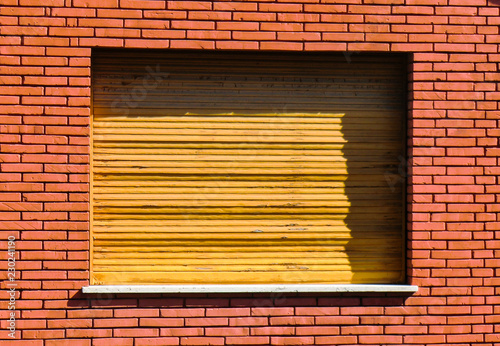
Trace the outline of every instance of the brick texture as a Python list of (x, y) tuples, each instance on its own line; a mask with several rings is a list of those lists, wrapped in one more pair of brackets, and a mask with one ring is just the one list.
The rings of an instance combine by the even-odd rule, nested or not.
[[(7, 281), (2, 283), (0, 343), (7, 345), (313, 345), (500, 345), (500, 192), (499, 105), (500, 99), (499, 0), (346, 0), (330, 1), (308, 0), (259, 1), (3, 0), (0, 10), (0, 212), (2, 260), (6, 259), (8, 235), (17, 237), (17, 329), (14, 341), (7, 336)], [(79, 291), (89, 280), (88, 175), (91, 49), (95, 47), (330, 51), (347, 51), (346, 58), (361, 51), (406, 52), (412, 57), (409, 65), (408, 162), (403, 165), (408, 170), (407, 261), (408, 283), (421, 286), (414, 296), (348, 294), (335, 296), (298, 296), (266, 295), (149, 297), (101, 295), (86, 297)], [(2, 261), (2, 279), (7, 279), (7, 261)]]

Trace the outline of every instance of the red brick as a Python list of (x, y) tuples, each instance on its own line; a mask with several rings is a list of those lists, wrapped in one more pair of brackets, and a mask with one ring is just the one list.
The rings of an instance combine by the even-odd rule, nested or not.
[(371, 43), (367, 42), (359, 43), (351, 42), (353, 43), (348, 43), (348, 50), (359, 51), (389, 51), (389, 44), (387, 43)]
[(235, 316), (249, 316), (250, 314), (250, 308), (209, 308), (207, 309), (206, 310), (206, 315), (207, 317), (214, 316), (222, 316), (226, 317)]
[[(134, 339), (130, 338), (118, 338), (115, 337), (111, 338), (94, 338), (92, 341), (92, 346), (115, 346), (113, 345), (120, 346), (133, 346), (134, 344)], [(144, 340), (142, 339), (136, 339), (138, 343), (136, 345), (140, 345), (140, 340)]]
[(325, 344), (329, 345), (348, 344), (356, 344), (357, 338), (356, 336), (318, 336), (316, 337), (315, 338), (315, 344), (319, 344), (320, 345)]
[(337, 307), (296, 307), (295, 311), (297, 315), (316, 315), (314, 316), (321, 315), (338, 315), (339, 313), (339, 308)]
[(227, 345), (269, 345), (270, 340), (269, 337), (265, 336), (229, 336), (225, 338), (225, 340)]
[(371, 15), (367, 14), (366, 16), (365, 14), (365, 22), (370, 23), (393, 23), (398, 24), (405, 23), (405, 16), (399, 15), (401, 16), (391, 15), (381, 15), (375, 14)]
[[(300, 4), (293, 4), (273, 3), (259, 3), (258, 6), (258, 10), (262, 12), (277, 12), (281, 13), (286, 12), (301, 12), (302, 10), (302, 5)], [(312, 9), (308, 10), (309, 5), (305, 5), (304, 8), (305, 12), (319, 12)], [(331, 11), (332, 9), (333, 11), (335, 6), (331, 6), (325, 5), (326, 7), (331, 7)]]
[(410, 334), (427, 334), (427, 326), (387, 326), (385, 329), (385, 333), (388, 334), (401, 334), (405, 335)]
[(294, 309), (290, 307), (255, 307), (251, 308), (251, 315), (254, 316), (290, 316), (294, 314)]
[(446, 324), (447, 320), (446, 322), (447, 317), (445, 316), (432, 316), (426, 315), (424, 316), (406, 316), (404, 317), (406, 326), (407, 325), (441, 325)]
[[(295, 13), (278, 13), (277, 20), (278, 18), (278, 22), (318, 22), (319, 20), (319, 15), (317, 14)], [(273, 15), (268, 19), (274, 19)], [(256, 17), (256, 20), (262, 20), (258, 17)]]
[(175, 337), (184, 336), (203, 336), (204, 334), (204, 328), (198, 327), (200, 328), (189, 328), (183, 327), (185, 328), (164, 328), (160, 329), (160, 336), (177, 336)]
[(361, 326), (345, 326), (341, 327), (341, 334), (344, 335), (348, 334), (346, 335), (377, 334), (383, 334), (384, 327), (382, 326), (365, 326), (359, 325)]
[[(339, 334), (340, 329), (339, 327), (331, 326), (310, 326), (304, 327), (298, 326), (300, 327), (295, 327), (296, 331), (296, 335), (335, 335)], [(341, 334), (344, 334), (343, 330)], [(344, 328), (349, 328), (347, 327), (341, 327)], [(348, 334), (350, 333), (345, 333)]]
[(66, 337), (69, 338), (98, 338), (98, 337), (102, 338), (111, 337), (113, 333), (112, 334), (112, 329), (97, 329), (93, 328), (91, 329), (68, 329), (66, 332)]
[(489, 342), (493, 342), (500, 341), (500, 337), (498, 333), (494, 334), (486, 334), (485, 337), (484, 341)]
[(141, 329), (135, 328), (116, 328), (116, 324), (113, 330), (113, 336), (122, 337), (155, 337), (159, 336), (159, 329), (155, 328), (139, 328)]
[(95, 319), (93, 323), (95, 328), (111, 328), (119, 326), (120, 327), (137, 327), (138, 325), (138, 319), (136, 318), (114, 318), (112, 319)]
[(315, 324), (318, 325), (324, 324), (329, 325), (354, 325), (360, 323), (360, 318), (356, 316), (319, 316), (315, 317)]
[(343, 315), (379, 315), (383, 314), (384, 309), (381, 307), (341, 307), (340, 310), (340, 314)]
[(172, 48), (187, 49), (213, 49), (215, 46), (215, 42), (207, 40), (172, 40), (170, 44), (171, 49)]
[(304, 46), (306, 50), (323, 51), (331, 51), (342, 50), (340, 51), (346, 50), (347, 45), (346, 43), (328, 42), (305, 42)]
[(366, 36), (366, 41), (379, 42), (407, 42), (408, 40), (408, 36), (407, 34), (397, 33), (367, 33)]
[(180, 327), (184, 326), (184, 320), (181, 318), (141, 318), (140, 321), (140, 326), (157, 327)]
[(180, 19), (187, 18), (187, 11), (183, 11), (179, 10), (173, 11), (155, 10), (151, 11), (145, 10), (144, 13), (144, 18), (148, 18), (175, 19)]
[[(471, 306), (431, 306), (428, 308), (429, 314), (448, 315), (453, 315), (466, 314), (470, 313), (471, 308), (469, 307)], [(462, 280), (464, 279), (459, 279)]]
[(392, 335), (361, 335), (357, 338), (359, 339), (359, 344), (381, 344), (379, 345), (386, 344), (401, 344), (403, 339), (403, 337), (402, 336)]
[(167, 1), (167, 8), (173, 10), (211, 10), (212, 8), (212, 3), (210, 2), (202, 2), (202, 1), (195, 3), (193, 3), (189, 1)]
[(228, 318), (218, 318), (215, 317), (211, 318), (186, 318), (185, 321), (186, 326), (221, 326), (228, 325), (228, 322), (229, 324)]
[(140, 309), (134, 308), (136, 309), (121, 309), (115, 310), (114, 315), (114, 317), (120, 317), (124, 318), (129, 317), (158, 317), (159, 315), (159, 310), (157, 309)]
[(90, 309), (88, 310), (68, 310), (68, 318), (109, 318), (113, 317), (113, 310), (111, 309)]
[(86, 339), (75, 339), (67, 340), (56, 339), (52, 340), (46, 340), (45, 346), (89, 346), (91, 345), (90, 340)]
[(420, 342), (427, 343), (444, 343), (445, 341), (445, 336), (443, 335), (406, 335), (403, 337), (404, 343), (422, 343)]
[(224, 339), (223, 337), (181, 337), (180, 340), (180, 345), (203, 345), (201, 346), (210, 345), (223, 345), (225, 344)]
[(257, 3), (237, 2), (213, 2), (213, 10), (218, 11), (257, 11)]
[[(295, 335), (296, 328), (295, 327), (283, 326), (276, 326), (272, 327), (252, 327), (250, 330), (250, 335)], [(305, 335), (303, 334), (296, 334), (299, 335)]]
[(51, 330), (27, 330), (23, 331), (23, 339), (39, 339), (58, 338), (64, 338), (64, 330), (59, 330), (53, 329)]
[(161, 309), (160, 314), (161, 317), (203, 317), (205, 314), (205, 310), (202, 308), (171, 308), (167, 309)]
[(259, 48), (259, 43), (257, 42), (243, 41), (244, 42), (226, 41), (219, 41), (217, 42), (216, 43), (216, 48), (219, 49), (240, 50), (242, 49), (255, 50)]
[(322, 39), (328, 41), (350, 41), (355, 42), (364, 40), (364, 34), (360, 33), (341, 33), (335, 32), (337, 33), (323, 33), (322, 35)]
[[(98, 9), (97, 12), (97, 17), (104, 18), (118, 18), (122, 19), (129, 18), (141, 18), (142, 14), (140, 10), (118, 9)], [(95, 17), (95, 14), (94, 16), (91, 17)]]
[[(43, 340), (9, 340), (8, 344), (14, 346), (41, 346), (45, 345)], [(46, 343), (47, 345), (51, 345), (52, 346), (54, 344), (50, 344)]]
[(159, 338), (142, 338), (130, 339), (134, 341), (134, 345), (141, 346), (165, 345), (179, 345), (179, 338), (173, 337), (163, 337)]
[[(165, 3), (156, 1), (149, 1), (127, 0), (123, 0), (121, 1), (120, 2), (120, 7), (123, 8), (128, 8), (147, 9), (165, 9)], [(102, 7), (104, 6), (99, 6)]]
[(23, 219), (26, 220), (65, 220), (67, 217), (66, 213), (43, 212), (42, 212), (23, 212)]
[(276, 40), (276, 33), (272, 32), (258, 32), (238, 31), (233, 31), (232, 35), (234, 39), (239, 40), (261, 41), (262, 40)]
[(271, 345), (302, 345), (308, 345), (313, 344), (314, 340), (314, 337), (280, 337), (274, 336), (272, 337), (271, 338)]
[(249, 328), (238, 328), (218, 327), (214, 328), (210, 327), (206, 328), (205, 329), (205, 335), (208, 336), (248, 336), (249, 334)]

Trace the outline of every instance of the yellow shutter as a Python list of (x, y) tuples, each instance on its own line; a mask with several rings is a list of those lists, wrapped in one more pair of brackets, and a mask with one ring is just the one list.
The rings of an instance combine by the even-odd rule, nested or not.
[(92, 284), (231, 284), (296, 283), (398, 283), (404, 278), (403, 252), (404, 178), (405, 58), (397, 55), (294, 54), (175, 51), (123, 51), (101, 50), (93, 58), (92, 261)]

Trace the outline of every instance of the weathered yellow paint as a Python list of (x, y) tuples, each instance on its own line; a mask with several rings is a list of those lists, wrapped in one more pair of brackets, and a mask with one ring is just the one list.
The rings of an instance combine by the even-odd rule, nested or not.
[[(404, 277), (402, 224), (404, 181), (401, 177), (404, 101), (401, 97), (403, 63), (399, 58), (354, 57), (351, 65), (342, 55), (298, 57), (266, 55), (265, 64), (253, 57), (233, 53), (233, 59), (223, 59), (189, 53), (171, 53), (173, 57), (152, 52), (142, 55), (133, 52), (119, 60), (103, 51), (96, 56), (93, 73), (92, 168), (92, 271), (92, 284), (233, 284), (272, 283), (397, 283)], [(148, 64), (173, 72), (140, 97), (133, 94), (141, 85)]]
[[(140, 272), (120, 272), (116, 271), (106, 272), (101, 272), (97, 270), (93, 273), (94, 284), (135, 284), (139, 283), (156, 284), (177, 284), (180, 282), (186, 284), (263, 284), (277, 282), (286, 282), (291, 284), (322, 283), (344, 284), (351, 283), (357, 284), (369, 282), (374, 283), (384, 283), (397, 281), (401, 275), (401, 269), (392, 271), (377, 271), (359, 271), (355, 273), (351, 271), (326, 271), (255, 271), (251, 272), (245, 271), (241, 272), (235, 271), (206, 271), (200, 270), (189, 272), (184, 272), (174, 271), (168, 272), (162, 271)], [(145, 273), (150, 273), (147, 277), (149, 281), (145, 281)]]

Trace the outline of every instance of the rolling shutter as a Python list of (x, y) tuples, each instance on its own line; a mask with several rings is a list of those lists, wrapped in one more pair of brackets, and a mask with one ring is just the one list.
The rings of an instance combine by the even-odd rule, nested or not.
[(231, 284), (296, 283), (398, 283), (404, 278), (403, 251), (403, 176), (406, 61), (403, 55), (292, 54), (179, 51), (124, 51), (100, 50), (93, 56), (92, 251), (92, 284)]

